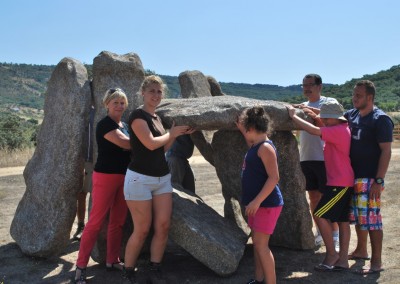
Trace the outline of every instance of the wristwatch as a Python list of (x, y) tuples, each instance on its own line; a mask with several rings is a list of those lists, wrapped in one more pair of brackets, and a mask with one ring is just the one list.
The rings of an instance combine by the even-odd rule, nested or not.
[(375, 178), (375, 183), (380, 184), (378, 185), (383, 185), (384, 183), (384, 179), (382, 178)]

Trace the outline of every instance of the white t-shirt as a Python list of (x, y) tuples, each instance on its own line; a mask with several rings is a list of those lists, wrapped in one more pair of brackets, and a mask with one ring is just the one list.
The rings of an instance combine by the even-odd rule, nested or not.
[[(324, 143), (319, 136), (309, 134), (305, 131), (300, 131), (300, 138), (299, 136), (300, 144), (300, 161), (324, 161), (323, 148)], [(311, 107), (320, 109), (321, 105), (326, 102), (338, 102), (335, 98), (321, 96), (319, 100), (315, 102), (304, 102), (303, 104)]]

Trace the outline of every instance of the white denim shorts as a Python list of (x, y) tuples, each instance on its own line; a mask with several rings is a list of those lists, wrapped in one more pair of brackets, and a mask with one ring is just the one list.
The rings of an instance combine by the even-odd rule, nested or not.
[(171, 174), (166, 175), (161, 177), (156, 177), (144, 175), (130, 170), (128, 169), (126, 173), (124, 185), (124, 192), (125, 200), (151, 200), (153, 195), (158, 195), (166, 193), (172, 193)]

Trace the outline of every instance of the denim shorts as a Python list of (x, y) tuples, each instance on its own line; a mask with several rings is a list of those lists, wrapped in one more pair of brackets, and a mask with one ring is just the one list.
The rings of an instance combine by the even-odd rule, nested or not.
[(130, 170), (128, 169), (126, 173), (124, 187), (124, 192), (125, 200), (135, 200), (139, 201), (146, 200), (151, 200), (153, 195), (158, 195), (166, 193), (172, 193), (171, 176), (170, 174), (160, 177), (156, 177), (144, 175)]

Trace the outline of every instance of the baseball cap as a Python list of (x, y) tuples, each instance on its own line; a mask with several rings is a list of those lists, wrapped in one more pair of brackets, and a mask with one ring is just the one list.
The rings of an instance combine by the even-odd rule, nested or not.
[(343, 121), (347, 121), (347, 119), (343, 116), (344, 110), (343, 106), (339, 103), (330, 101), (322, 104), (320, 109), (320, 113), (318, 116), (318, 117), (323, 118), (333, 118), (338, 119)]

